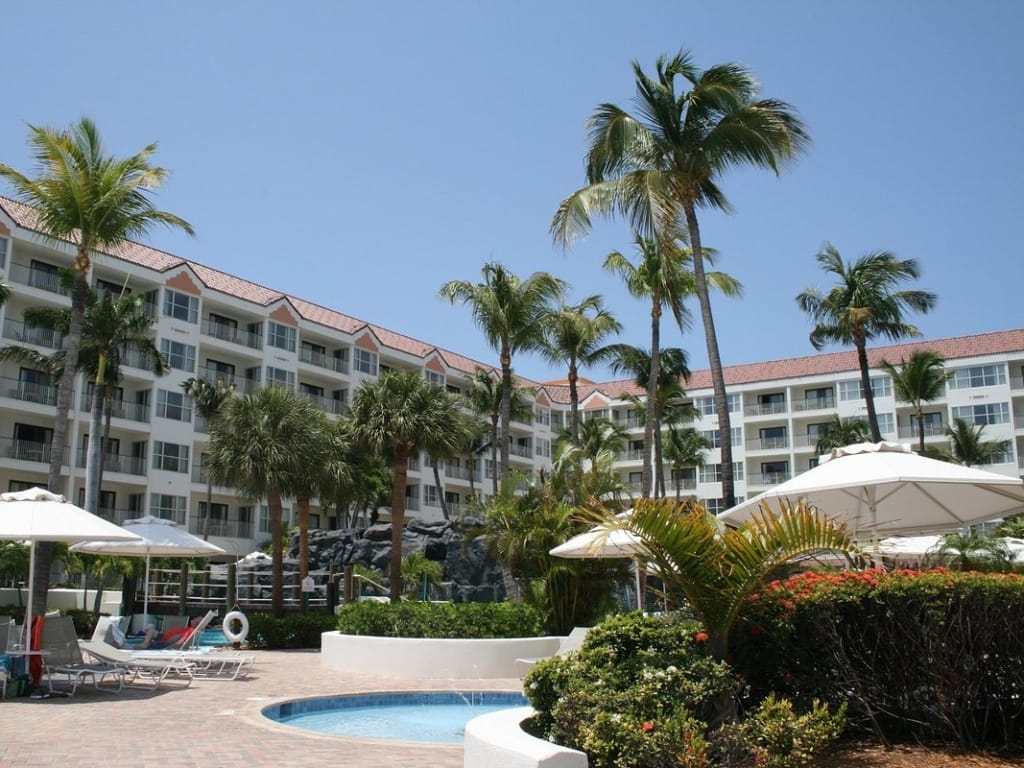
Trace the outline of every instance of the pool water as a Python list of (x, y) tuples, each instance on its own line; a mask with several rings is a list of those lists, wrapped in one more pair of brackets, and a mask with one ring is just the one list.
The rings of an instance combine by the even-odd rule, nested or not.
[(419, 693), (397, 693), (367, 694), (294, 701), (268, 707), (262, 713), (267, 717), (283, 724), (314, 732), (364, 738), (441, 743), (462, 743), (467, 722), (480, 715), (527, 704), (525, 697), (518, 693), (492, 692), (423, 692)]
[(203, 646), (219, 646), (230, 645), (221, 629), (206, 629), (198, 639), (198, 645)]

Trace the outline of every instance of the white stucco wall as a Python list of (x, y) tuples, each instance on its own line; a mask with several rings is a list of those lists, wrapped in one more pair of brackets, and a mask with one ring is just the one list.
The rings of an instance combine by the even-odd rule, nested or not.
[(584, 753), (535, 738), (522, 730), (521, 723), (535, 712), (531, 707), (519, 707), (476, 717), (468, 723), (465, 731), (464, 768), (587, 768), (588, 762)]

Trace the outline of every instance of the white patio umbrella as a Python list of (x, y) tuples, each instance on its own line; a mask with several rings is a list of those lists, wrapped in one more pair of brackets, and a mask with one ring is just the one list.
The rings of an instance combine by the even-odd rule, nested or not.
[(144, 615), (148, 615), (148, 597), (150, 582), (150, 557), (206, 557), (228, 553), (222, 548), (191, 534), (173, 521), (148, 515), (141, 518), (126, 520), (122, 527), (137, 536), (136, 540), (127, 542), (118, 540), (102, 539), (81, 542), (71, 547), (71, 551), (93, 554), (146, 557), (144, 600)]
[(948, 531), (1024, 511), (1024, 482), (1019, 478), (962, 466), (921, 456), (900, 444), (882, 442), (877, 444), (863, 443), (836, 449), (818, 466), (719, 514), (718, 518), (731, 525), (738, 525), (749, 519), (763, 501), (785, 499), (792, 503), (804, 499), (830, 517), (846, 521), (851, 532), (875, 535)]
[[(639, 559), (648, 555), (648, 551), (637, 536), (629, 531), (618, 529), (607, 531), (601, 526), (596, 526), (590, 530), (575, 536), (563, 543), (549, 550), (550, 554), (559, 557), (574, 559), (605, 559), (628, 558), (634, 560), (636, 598), (638, 609), (642, 610), (643, 605), (640, 575)], [(629, 511), (618, 514), (620, 518), (629, 514)]]
[[(32, 617), (32, 600), (35, 552), (35, 544), (40, 541), (55, 542), (74, 542), (103, 537), (112, 541), (124, 542), (138, 540), (139, 536), (99, 517), (67, 501), (63, 496), (38, 487), (34, 487), (21, 491), (0, 494), (0, 539), (28, 541), (30, 554), (28, 597), (26, 608), (26, 617)], [(26, 647), (29, 647), (31, 621), (27, 620), (24, 625)]]

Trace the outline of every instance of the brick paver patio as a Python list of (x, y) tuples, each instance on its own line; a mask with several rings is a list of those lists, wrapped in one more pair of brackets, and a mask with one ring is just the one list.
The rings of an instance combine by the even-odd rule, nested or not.
[(94, 691), (91, 686), (81, 687), (73, 698), (0, 700), (0, 768), (213, 768), (295, 768), (390, 767), (456, 768), (462, 765), (463, 746), (439, 746), (402, 742), (340, 737), (301, 732), (266, 720), (259, 711), (269, 703), (295, 698), (360, 692), (426, 690), (521, 690), (520, 680), (450, 680), (404, 681), (400, 679), (360, 677), (321, 668), (319, 651), (257, 651), (257, 664), (247, 678), (234, 681), (198, 679), (186, 690), (172, 684), (155, 691), (150, 683), (136, 682), (119, 694)]

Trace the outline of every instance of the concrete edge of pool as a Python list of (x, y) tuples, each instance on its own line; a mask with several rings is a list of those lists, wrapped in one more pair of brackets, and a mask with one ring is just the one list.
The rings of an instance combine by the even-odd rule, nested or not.
[(587, 768), (588, 761), (585, 753), (536, 738), (523, 730), (522, 723), (534, 714), (534, 710), (528, 706), (481, 715), (466, 724), (464, 743), (464, 768)]

